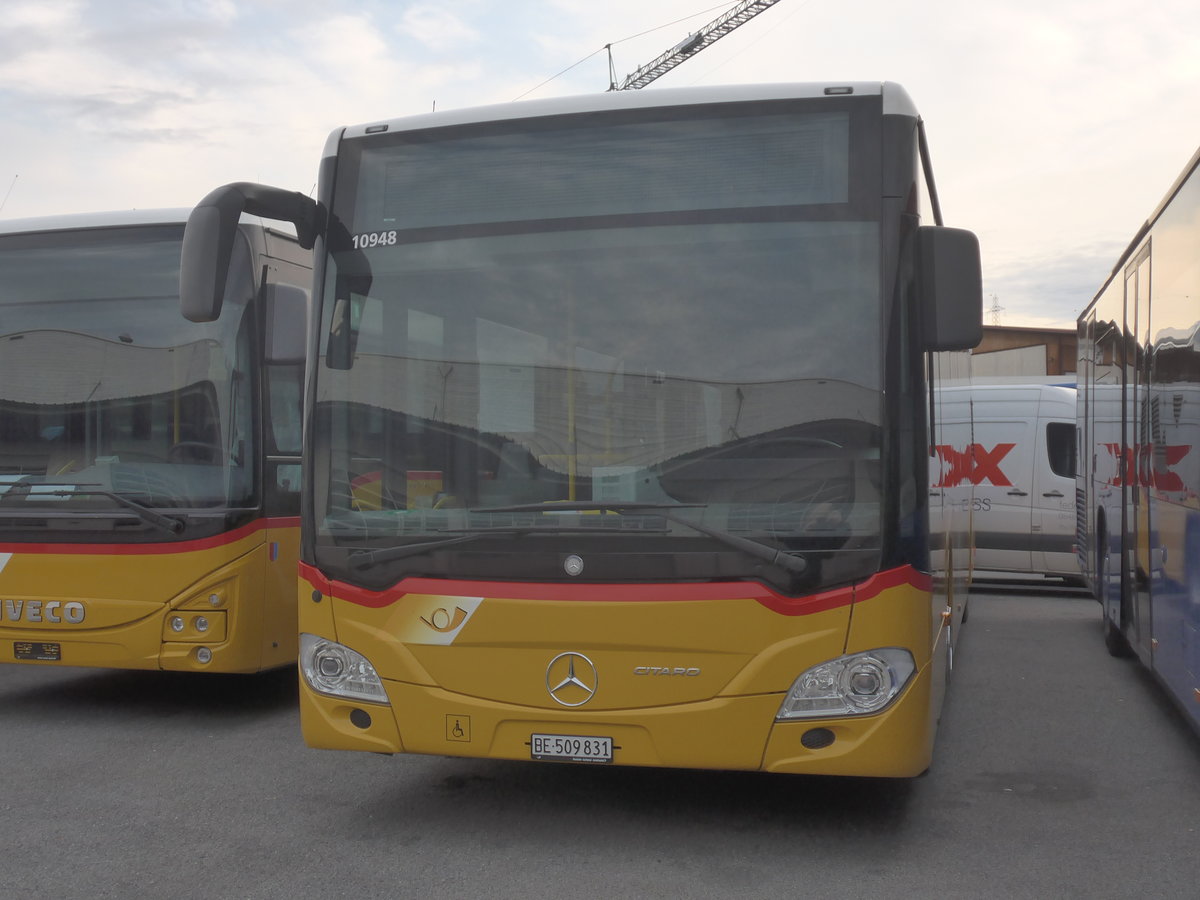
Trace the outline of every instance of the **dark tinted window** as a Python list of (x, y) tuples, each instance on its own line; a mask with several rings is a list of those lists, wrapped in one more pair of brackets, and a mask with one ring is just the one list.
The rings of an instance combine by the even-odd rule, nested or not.
[(1076, 428), (1072, 423), (1052, 422), (1047, 425), (1046, 436), (1047, 453), (1051, 470), (1057, 475), (1070, 478), (1076, 477)]

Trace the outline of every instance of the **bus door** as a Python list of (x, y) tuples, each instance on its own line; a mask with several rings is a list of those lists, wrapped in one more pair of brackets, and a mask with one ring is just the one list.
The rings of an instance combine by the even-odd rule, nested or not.
[(1149, 368), (1152, 354), (1148, 352), (1150, 300), (1150, 247), (1148, 244), (1128, 266), (1125, 273), (1127, 334), (1126, 379), (1127, 390), (1132, 392), (1132, 403), (1127, 403), (1125, 477), (1126, 521), (1127, 535), (1126, 552), (1128, 571), (1126, 589), (1130, 602), (1131, 621), (1130, 642), (1140, 654), (1148, 658), (1151, 651), (1152, 623), (1150, 592), (1153, 570), (1151, 558), (1151, 526), (1149, 504), (1150, 467), (1151, 463), (1150, 390)]

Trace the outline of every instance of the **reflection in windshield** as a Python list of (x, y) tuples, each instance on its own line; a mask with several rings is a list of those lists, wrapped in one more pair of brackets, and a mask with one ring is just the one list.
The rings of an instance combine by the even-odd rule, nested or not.
[(240, 373), (248, 364), (248, 335), (236, 331), (247, 297), (236, 297), (221, 322), (202, 326), (185, 321), (179, 313), (177, 294), (181, 225), (11, 235), (0, 238), (0, 324), (0, 514), (0, 524), (16, 515), (57, 517), (117, 509), (158, 527), (173, 527), (140, 509), (242, 506), (252, 490), (250, 384)]
[[(497, 540), (464, 541), (447, 532), (489, 533), (524, 528), (528, 537), (544, 537), (552, 529), (591, 536), (640, 534), (645, 547), (653, 531), (697, 549), (730, 545), (720, 537), (733, 534), (783, 553), (828, 554), (879, 547), (880, 401), (874, 334), (875, 227), (867, 222), (645, 229), (646, 234), (558, 235), (495, 239), (375, 253), (368, 296), (354, 290), (361, 253), (332, 290), (342, 298), (327, 311), (325, 364), (319, 367), (315, 434), (333, 454), (322, 531), (340, 544), (385, 541), (391, 561), (411, 560), (423, 551), (399, 549), (396, 538), (459, 554), (498, 547)], [(574, 505), (583, 502), (655, 505), (673, 514), (624, 514), (619, 528), (606, 516), (565, 509), (538, 515), (497, 509), (521, 504)], [(867, 353), (823, 323), (828, 315), (860, 321)], [(825, 334), (799, 352), (798, 335)], [(819, 571), (816, 555), (795, 567)]]
[[(17, 393), (10, 381), (0, 392), (0, 424), (4, 437), (0, 450), (0, 502), (10, 506), (19, 499), (26, 510), (34, 503), (55, 502), (49, 509), (63, 508), (63, 501), (82, 498), (97, 490), (136, 497), (140, 503), (164, 507), (212, 506), (226, 502), (227, 464), (213, 384), (194, 384), (158, 394), (113, 397), (71, 402), (15, 402), (8, 398)], [(130, 371), (145, 378), (147, 373), (135, 368)], [(64, 487), (77, 487), (64, 497)], [(59, 399), (72, 399), (63, 391)]]
[[(789, 591), (847, 580), (873, 570), (879, 554), (882, 432), (878, 162), (853, 149), (854, 115), (846, 105), (818, 109), (765, 105), (735, 117), (705, 108), (666, 118), (651, 110), (611, 118), (565, 117), (528, 126), (509, 123), (346, 143), (335, 189), (311, 426), (317, 564), (339, 577), (378, 586), (409, 575), (585, 581), (765, 578)], [(590, 562), (564, 577), (561, 556), (585, 551)]]

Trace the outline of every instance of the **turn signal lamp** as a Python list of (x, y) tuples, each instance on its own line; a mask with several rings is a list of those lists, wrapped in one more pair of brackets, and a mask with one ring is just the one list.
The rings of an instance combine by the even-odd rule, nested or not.
[(226, 579), (216, 585), (211, 584), (204, 589), (193, 593), (176, 607), (181, 610), (214, 610), (231, 608), (235, 605), (232, 601), (237, 595), (238, 577)]

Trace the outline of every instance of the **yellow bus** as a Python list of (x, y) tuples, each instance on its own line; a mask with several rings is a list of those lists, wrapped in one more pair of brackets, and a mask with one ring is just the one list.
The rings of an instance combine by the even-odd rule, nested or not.
[(179, 296), (180, 251), (188, 210), (162, 210), (12, 220), (0, 223), (0, 622), (0, 663), (249, 673), (293, 663), (296, 657), (295, 577), (299, 540), (300, 436), (304, 334), (311, 256), (286, 229), (246, 221), (230, 233), (222, 316), (212, 323), (189, 323), (181, 314)]
[[(626, 92), (453, 111), (339, 129), (328, 140), (316, 202), (264, 186), (236, 185), (211, 192), (189, 220), (184, 246), (197, 280), (184, 279), (185, 304), (211, 305), (223, 236), (239, 210), (286, 219), (317, 235), (306, 393), (305, 482), (299, 607), (302, 734), (312, 747), (560, 762), (905, 777), (927, 769), (962, 609), (970, 504), (933, 487), (931, 448), (942, 445), (932, 384), (955, 353), (976, 344), (981, 332), (980, 250), (972, 233), (940, 225), (920, 117), (896, 84), (777, 85)], [(939, 224), (921, 224), (926, 204)]]

